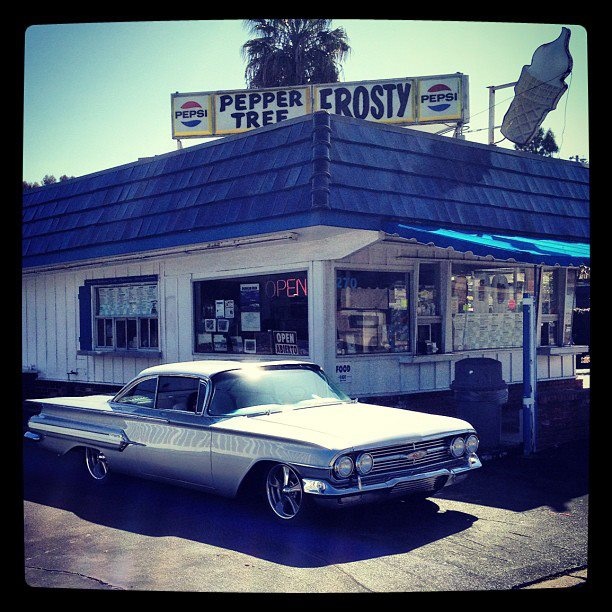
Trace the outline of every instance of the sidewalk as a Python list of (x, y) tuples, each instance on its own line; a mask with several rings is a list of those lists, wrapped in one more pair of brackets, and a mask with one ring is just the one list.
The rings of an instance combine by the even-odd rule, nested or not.
[[(593, 585), (588, 581), (588, 566), (570, 569), (555, 575), (540, 578), (531, 582), (512, 587), (517, 590), (546, 589), (584, 589), (589, 588)], [(552, 459), (558, 455), (559, 461), (564, 461), (572, 454), (567, 451), (569, 445), (561, 445), (556, 448), (548, 448), (531, 456), (535, 470), (541, 469), (545, 472), (550, 468)], [(486, 452), (480, 456), (484, 463), (506, 460), (518, 459), (522, 457), (522, 444), (507, 444), (496, 449)], [(587, 446), (589, 441), (584, 441)], [(540, 468), (535, 467), (540, 464)]]
[(550, 578), (546, 578), (541, 580), (518, 588), (523, 589), (577, 588), (583, 588), (588, 586), (587, 579), (588, 568), (578, 569), (567, 572), (561, 575)]

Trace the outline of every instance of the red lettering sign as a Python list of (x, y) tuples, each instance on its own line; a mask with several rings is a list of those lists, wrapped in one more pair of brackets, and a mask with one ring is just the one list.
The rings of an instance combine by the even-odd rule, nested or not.
[(303, 278), (290, 277), (288, 278), (283, 278), (273, 281), (271, 280), (266, 283), (265, 288), (265, 293), (268, 298), (284, 297), (291, 298), (303, 296), (307, 297), (307, 281), (305, 277)]

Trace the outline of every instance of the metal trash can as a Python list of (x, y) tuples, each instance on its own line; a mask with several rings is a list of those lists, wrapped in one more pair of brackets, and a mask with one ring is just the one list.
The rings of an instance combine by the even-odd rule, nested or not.
[(476, 429), (480, 442), (480, 447), (484, 449), (493, 449), (500, 446), (501, 438), (501, 425), (502, 419), (501, 408), (508, 400), (508, 386), (502, 377), (502, 364), (497, 360), (489, 358), (468, 358), (455, 362), (455, 378), (450, 387), (454, 392), (458, 418), (468, 421)]

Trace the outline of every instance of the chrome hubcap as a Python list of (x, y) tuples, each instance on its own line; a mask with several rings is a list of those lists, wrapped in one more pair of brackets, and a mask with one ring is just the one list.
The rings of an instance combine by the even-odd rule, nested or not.
[(282, 464), (273, 467), (268, 474), (266, 489), (268, 499), (270, 506), (276, 515), (283, 519), (292, 519), (299, 513), (303, 500), (303, 493), (299, 476), (295, 470), (288, 465)]
[(86, 465), (89, 473), (95, 480), (102, 480), (108, 475), (108, 467), (105, 456), (99, 450), (88, 448), (86, 450)]

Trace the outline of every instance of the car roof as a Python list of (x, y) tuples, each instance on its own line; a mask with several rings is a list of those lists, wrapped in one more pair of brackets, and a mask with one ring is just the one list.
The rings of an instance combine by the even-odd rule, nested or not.
[(146, 368), (139, 373), (138, 377), (149, 375), (167, 375), (180, 374), (184, 375), (188, 374), (209, 377), (220, 372), (242, 369), (255, 366), (263, 367), (273, 365), (304, 365), (315, 366), (312, 362), (292, 360), (260, 361), (251, 360), (199, 360), (193, 361), (163, 364)]

